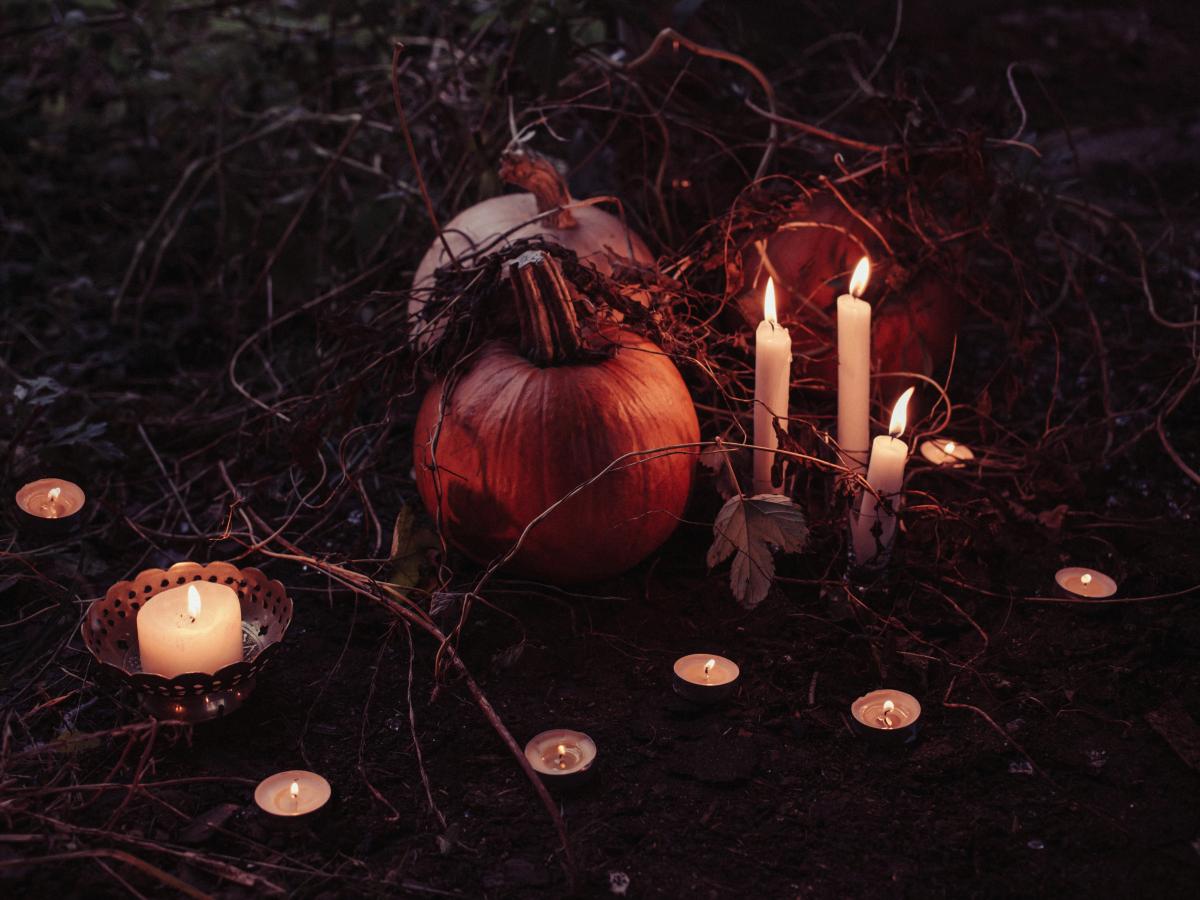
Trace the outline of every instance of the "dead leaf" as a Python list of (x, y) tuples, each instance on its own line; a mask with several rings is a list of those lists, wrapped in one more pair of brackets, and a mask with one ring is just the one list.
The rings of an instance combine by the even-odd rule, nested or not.
[(1069, 508), (1067, 504), (1059, 504), (1053, 508), (1039, 513), (1037, 517), (1041, 524), (1048, 529), (1052, 531), (1057, 531), (1061, 530), (1065, 516)]
[(193, 818), (178, 834), (178, 840), (182, 843), (190, 845), (198, 845), (204, 842), (218, 830), (224, 826), (231, 816), (241, 808), (239, 804), (233, 803), (223, 803)]
[(798, 552), (805, 546), (809, 531), (802, 510), (785, 495), (763, 494), (748, 498), (739, 495), (726, 502), (717, 516), (714, 525), (714, 541), (708, 552), (707, 563), (710, 569), (736, 553), (731, 568), (731, 589), (738, 600), (746, 609), (753, 609), (766, 597), (775, 576), (774, 553), (777, 548), (787, 552)]
[(729, 466), (724, 457), (729, 451), (715, 446), (706, 449), (700, 455), (700, 462), (713, 476), (716, 489), (722, 498), (727, 500), (740, 492), (729, 473)]
[(401, 508), (395, 521), (389, 557), (392, 568), (391, 584), (403, 589), (415, 587), (420, 583), (422, 566), (425, 561), (426, 550), (439, 546), (436, 536), (426, 528), (414, 529), (415, 515), (411, 508), (406, 505)]
[(1172, 700), (1160, 708), (1145, 714), (1145, 719), (1152, 729), (1162, 737), (1183, 762), (1196, 771), (1200, 771), (1200, 728), (1178, 700)]

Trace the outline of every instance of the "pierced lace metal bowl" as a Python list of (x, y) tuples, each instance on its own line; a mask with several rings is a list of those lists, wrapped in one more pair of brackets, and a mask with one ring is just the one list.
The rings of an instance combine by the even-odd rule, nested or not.
[[(257, 674), (275, 653), (292, 619), (293, 605), (282, 584), (254, 568), (240, 569), (224, 561), (211, 563), (180, 562), (167, 569), (149, 569), (138, 574), (133, 580), (117, 582), (89, 607), (81, 629), (84, 644), (96, 660), (102, 671), (133, 688), (145, 709), (157, 718), (196, 722), (217, 718), (236, 710), (252, 692)], [(212, 673), (181, 674), (170, 678), (142, 671), (136, 625), (137, 612), (146, 601), (162, 591), (196, 581), (225, 584), (235, 590), (241, 602), (243, 659)]]

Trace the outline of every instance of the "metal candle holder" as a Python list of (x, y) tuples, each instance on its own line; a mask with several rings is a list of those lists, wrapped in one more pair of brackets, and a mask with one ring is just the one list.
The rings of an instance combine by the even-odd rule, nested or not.
[[(102, 670), (135, 690), (144, 708), (156, 718), (198, 722), (220, 717), (236, 710), (253, 690), (257, 674), (276, 651), (292, 619), (293, 605), (281, 582), (269, 579), (256, 568), (240, 569), (226, 562), (207, 563), (178, 562), (166, 570), (149, 568), (130, 581), (120, 581), (109, 588), (104, 597), (90, 604), (81, 629), (84, 643)], [(136, 623), (137, 612), (147, 600), (164, 590), (197, 581), (225, 584), (236, 592), (241, 603), (243, 659), (212, 673), (181, 674), (170, 678), (141, 670)]]

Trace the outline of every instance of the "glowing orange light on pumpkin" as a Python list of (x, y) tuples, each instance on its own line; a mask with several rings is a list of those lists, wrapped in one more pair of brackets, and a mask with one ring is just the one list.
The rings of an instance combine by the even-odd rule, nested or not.
[(851, 278), (849, 290), (850, 296), (859, 297), (865, 292), (869, 281), (870, 273), (870, 265), (868, 257), (864, 256), (857, 264)]

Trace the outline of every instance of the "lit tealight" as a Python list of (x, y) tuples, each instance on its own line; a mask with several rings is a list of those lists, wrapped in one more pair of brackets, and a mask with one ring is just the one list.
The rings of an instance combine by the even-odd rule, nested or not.
[(61, 478), (42, 478), (24, 485), (16, 492), (15, 501), (24, 525), (44, 534), (65, 533), (79, 523), (79, 515), (86, 503), (86, 497), (79, 485)]
[(1103, 599), (1111, 597), (1117, 592), (1117, 584), (1114, 579), (1103, 573), (1093, 569), (1082, 567), (1067, 567), (1056, 572), (1055, 579), (1060, 589), (1068, 596), (1090, 599)]
[(859, 733), (878, 739), (890, 742), (907, 743), (915, 739), (921, 716), (921, 705), (915, 697), (902, 691), (881, 688), (858, 698), (851, 705), (852, 723)]
[(965, 445), (948, 440), (938, 439), (931, 439), (921, 443), (920, 448), (921, 455), (928, 461), (934, 465), (955, 468), (964, 466), (966, 462), (975, 459), (973, 451)]
[(734, 691), (740, 676), (740, 668), (731, 660), (714, 654), (700, 653), (682, 657), (675, 661), (673, 669), (673, 686), (677, 694), (695, 703), (710, 704), (727, 699)]
[(565, 729), (555, 729), (540, 733), (531, 739), (525, 747), (525, 755), (531, 766), (539, 775), (548, 787), (574, 787), (587, 781), (593, 773), (598, 751), (595, 742), (585, 733)]
[(303, 770), (289, 770), (272, 775), (260, 782), (254, 793), (255, 803), (265, 814), (282, 819), (294, 819), (312, 814), (323, 808), (331, 798), (331, 786), (325, 778), (318, 774)]

